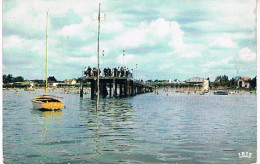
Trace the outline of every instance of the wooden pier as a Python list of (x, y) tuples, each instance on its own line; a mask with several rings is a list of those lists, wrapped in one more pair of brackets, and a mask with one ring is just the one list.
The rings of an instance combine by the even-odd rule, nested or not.
[[(135, 81), (133, 78), (127, 77), (104, 77), (100, 76), (99, 78), (100, 84), (99, 83), (100, 90), (100, 94), (104, 97), (108, 96), (111, 97), (124, 97), (133, 96), (137, 94), (147, 93), (149, 92), (153, 92), (153, 88), (152, 87), (147, 85), (142, 82)], [(83, 82), (90, 82), (91, 84), (91, 98), (95, 98), (97, 94), (97, 77), (86, 77), (86, 76), (82, 78), (82, 79), (80, 87), (80, 97), (83, 97)]]

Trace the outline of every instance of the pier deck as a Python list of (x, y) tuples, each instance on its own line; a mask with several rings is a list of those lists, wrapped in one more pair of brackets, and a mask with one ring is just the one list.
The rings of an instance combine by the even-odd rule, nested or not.
[[(99, 79), (100, 83), (99, 88), (100, 86), (100, 94), (104, 97), (108, 96), (111, 97), (122, 97), (133, 96), (137, 94), (152, 92), (153, 92), (153, 87), (149, 86), (142, 82), (134, 80), (133, 78), (129, 77), (106, 77), (100, 76)], [(91, 84), (91, 98), (95, 98), (97, 94), (97, 77), (88, 77), (86, 76), (82, 78), (80, 90), (80, 97), (83, 97), (83, 82), (90, 82)]]

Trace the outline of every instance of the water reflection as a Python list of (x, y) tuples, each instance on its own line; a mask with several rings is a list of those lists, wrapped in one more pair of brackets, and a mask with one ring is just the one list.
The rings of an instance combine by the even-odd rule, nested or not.
[[(100, 109), (98, 113), (95, 112), (96, 102), (88, 97), (80, 99), (78, 95), (70, 94), (62, 95), (67, 107), (61, 111), (50, 112), (44, 112), (32, 109), (29, 99), (34, 96), (27, 93), (21, 92), (15, 98), (13, 93), (6, 92), (4, 95), (4, 107), (3, 111), (4, 127), (4, 152), (6, 163), (18, 163), (18, 161), (25, 161), (25, 163), (117, 163), (121, 162), (132, 163), (239, 163), (237, 156), (237, 152), (246, 150), (256, 155), (256, 98), (252, 96), (236, 95), (225, 97), (191, 95), (177, 94), (162, 95), (146, 94), (122, 99), (116, 98), (100, 99)], [(252, 156), (251, 162), (254, 162), (256, 156)]]
[(133, 104), (125, 99), (110, 99), (101, 99), (100, 104), (100, 108), (98, 113), (95, 112), (96, 102), (95, 100), (87, 99), (82, 99), (79, 101), (80, 113), (80, 118), (82, 118), (85, 127), (91, 132), (89, 137), (92, 139), (90, 147), (92, 148), (92, 152), (89, 153), (93, 155), (91, 159), (96, 160), (100, 159), (104, 154), (108, 154), (110, 152), (124, 152), (131, 151), (130, 142), (135, 138), (131, 135), (134, 134), (134, 125), (133, 121), (134, 119), (135, 113), (133, 109)]
[(34, 115), (37, 115), (44, 119), (45, 120), (47, 120), (53, 117), (62, 116), (62, 110), (50, 111), (43, 111), (37, 110), (33, 110), (30, 112)]

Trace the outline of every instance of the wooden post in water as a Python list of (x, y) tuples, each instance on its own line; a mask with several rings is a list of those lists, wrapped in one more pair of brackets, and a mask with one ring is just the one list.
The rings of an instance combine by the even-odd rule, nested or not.
[(91, 81), (91, 99), (93, 99), (96, 95), (96, 87), (95, 80), (93, 81)]
[(100, 74), (99, 67), (99, 43), (100, 29), (100, 9), (101, 3), (99, 3), (99, 7), (98, 20), (98, 38), (97, 53), (97, 58), (98, 68), (96, 69), (98, 69), (97, 73), (98, 71), (97, 80), (97, 95), (96, 108), (96, 112), (98, 112), (99, 108), (99, 94), (100, 90), (99, 85), (99, 72)]
[(83, 79), (81, 77), (80, 86), (80, 97), (83, 98)]
[(82, 77), (80, 83), (80, 98), (83, 98), (83, 76), (84, 72), (82, 70)]
[(128, 80), (124, 81), (123, 86), (124, 84), (124, 97), (127, 97), (127, 81)]
[(112, 84), (113, 83), (109, 82), (109, 97), (113, 96), (112, 95)]
[(120, 82), (119, 86), (120, 84), (120, 92), (119, 90), (120, 94), (119, 92), (120, 97), (122, 97), (122, 83)]
[(102, 84), (102, 91), (103, 97), (104, 99), (107, 95), (107, 93), (106, 82), (100, 84)]
[(135, 95), (134, 90), (134, 82), (132, 82), (132, 96), (134, 96)]
[(127, 96), (131, 95), (130, 94), (130, 83), (129, 79), (127, 79), (126, 84)]
[(114, 98), (117, 94), (117, 91), (116, 86), (117, 88), (116, 83), (115, 79), (113, 79), (113, 80), (113, 96)]

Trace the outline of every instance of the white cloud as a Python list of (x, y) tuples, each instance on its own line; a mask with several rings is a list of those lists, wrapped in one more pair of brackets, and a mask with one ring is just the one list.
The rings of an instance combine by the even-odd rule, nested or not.
[(217, 21), (222, 22), (222, 24), (228, 26), (230, 25), (235, 26), (239, 25), (239, 27), (247, 27), (252, 28), (252, 25), (254, 25), (255, 14), (254, 11), (256, 7), (256, 1), (254, 0), (247, 0), (243, 1), (233, 0), (229, 0), (228, 2), (224, 0), (221, 0), (217, 1), (209, 1), (207, 2), (207, 6), (213, 13), (217, 13), (218, 17)]
[(7, 49), (10, 48), (16, 48), (20, 49), (18, 48), (23, 48), (23, 44), (25, 40), (26, 39), (23, 39), (15, 35), (14, 35), (7, 37), (3, 38), (3, 48)]
[(215, 61), (211, 61), (207, 62), (204, 64), (203, 65), (204, 68), (209, 69), (207, 68), (212, 68), (219, 67), (220, 68), (225, 65), (228, 65), (233, 58), (233, 56), (232, 58), (231, 56), (220, 60)]
[[(132, 54), (126, 54), (125, 59), (125, 66), (134, 67), (136, 63), (143, 74), (150, 72), (153, 77), (160, 78), (166, 75), (165, 69), (169, 70), (168, 74), (180, 74), (179, 77), (191, 75), (206, 68), (205, 70), (212, 70), (232, 65), (232, 61), (235, 59), (232, 54), (236, 54), (237, 50), (241, 49), (236, 57), (237, 60), (246, 61), (250, 61), (254, 60), (256, 55), (248, 47), (253, 47), (255, 34), (254, 26), (255, 24), (252, 9), (254, 9), (254, 0), (241, 1), (235, 0), (231, 0), (226, 3), (225, 0), (215, 1), (189, 2), (189, 5), (185, 7), (179, 4), (174, 5), (171, 1), (161, 4), (159, 8), (147, 1), (133, 5), (129, 8), (130, 3), (126, 2), (103, 2), (101, 8), (101, 12), (107, 13), (107, 20), (101, 22), (100, 57), (102, 63), (102, 50), (105, 49), (104, 66), (109, 66), (122, 65), (122, 51), (123, 49)], [(98, 12), (98, 3), (88, 0), (82, 0), (72, 1), (68, 0), (56, 1), (30, 0), (23, 1), (17, 0), (9, 3), (17, 3), (11, 8), (4, 10), (3, 17), (3, 27), (4, 31), (3, 41), (4, 55), (9, 56), (5, 58), (3, 70), (12, 70), (18, 74), (24, 75), (29, 74), (18, 64), (14, 65), (8, 64), (14, 62), (12, 58), (18, 57), (23, 58), (30, 58), (30, 62), (36, 63), (41, 60), (45, 53), (45, 31), (46, 11), (49, 10), (49, 55), (51, 63), (58, 63), (60, 70), (68, 70), (63, 76), (77, 76), (75, 73), (77, 69), (87, 65), (96, 66), (97, 36), (97, 21), (91, 17)], [(39, 64), (34, 64), (34, 69), (38, 71)], [(247, 62), (240, 62), (241, 65), (247, 66)], [(184, 70), (189, 70), (186, 74), (182, 73)], [(178, 21), (172, 21), (172, 18), (177, 18)], [(195, 13), (190, 15), (181, 13)], [(138, 11), (145, 13), (140, 15)], [(190, 7), (194, 8), (191, 12)], [(158, 74), (153, 73), (157, 70)], [(67, 36), (71, 38), (62, 38)], [(30, 53), (26, 53), (29, 49)], [(190, 58), (193, 60), (186, 60)]]
[(181, 54), (181, 57), (186, 58), (193, 58), (202, 57), (201, 53), (197, 52), (189, 52), (191, 53), (187, 53)]
[(246, 48), (242, 48), (239, 52), (237, 57), (238, 59), (238, 60), (247, 62), (252, 61), (254, 61), (256, 58), (256, 53), (252, 52), (248, 47), (244, 47)]
[(84, 17), (82, 22), (79, 24), (73, 24), (66, 26), (64, 26), (59, 32), (58, 30), (58, 34), (63, 36), (78, 37), (86, 38), (89, 35), (94, 35), (92, 34), (86, 30), (89, 26), (92, 27), (93, 27), (93, 23), (90, 18), (86, 17)]
[(233, 42), (231, 38), (225, 37), (217, 37), (210, 45), (210, 47), (218, 47), (229, 48), (233, 48), (237, 47), (237, 44)]
[(163, 18), (159, 18), (149, 23), (145, 22), (142, 22), (137, 28), (131, 29), (128, 30), (121, 35), (116, 38), (116, 42), (120, 43), (123, 47), (137, 47), (142, 45), (157, 46), (162, 45), (167, 47), (167, 46), (175, 50), (179, 50), (183, 48), (184, 47), (183, 36), (183, 32), (180, 28), (180, 26), (177, 22), (173, 21), (167, 21)]
[(124, 62), (124, 65), (129, 65), (127, 64), (134, 60), (134, 55), (130, 54), (128, 54), (123, 57), (123, 56), (122, 54), (118, 55), (117, 60), (118, 64), (123, 65)]
[[(39, 53), (43, 52), (43, 53), (45, 52), (45, 48), (46, 47), (42, 46), (46, 44), (43, 41), (39, 40), (32, 39), (30, 40), (22, 38), (16, 35), (10, 35), (12, 36), (4, 37), (3, 40), (3, 48), (7, 50), (8, 49), (14, 49), (22, 51), (31, 51)], [(18, 53), (17, 55), (19, 55)]]
[(121, 22), (117, 21), (104, 21), (106, 22), (102, 22), (101, 28), (102, 32), (107, 33), (117, 33), (121, 32), (124, 28), (123, 24)]

